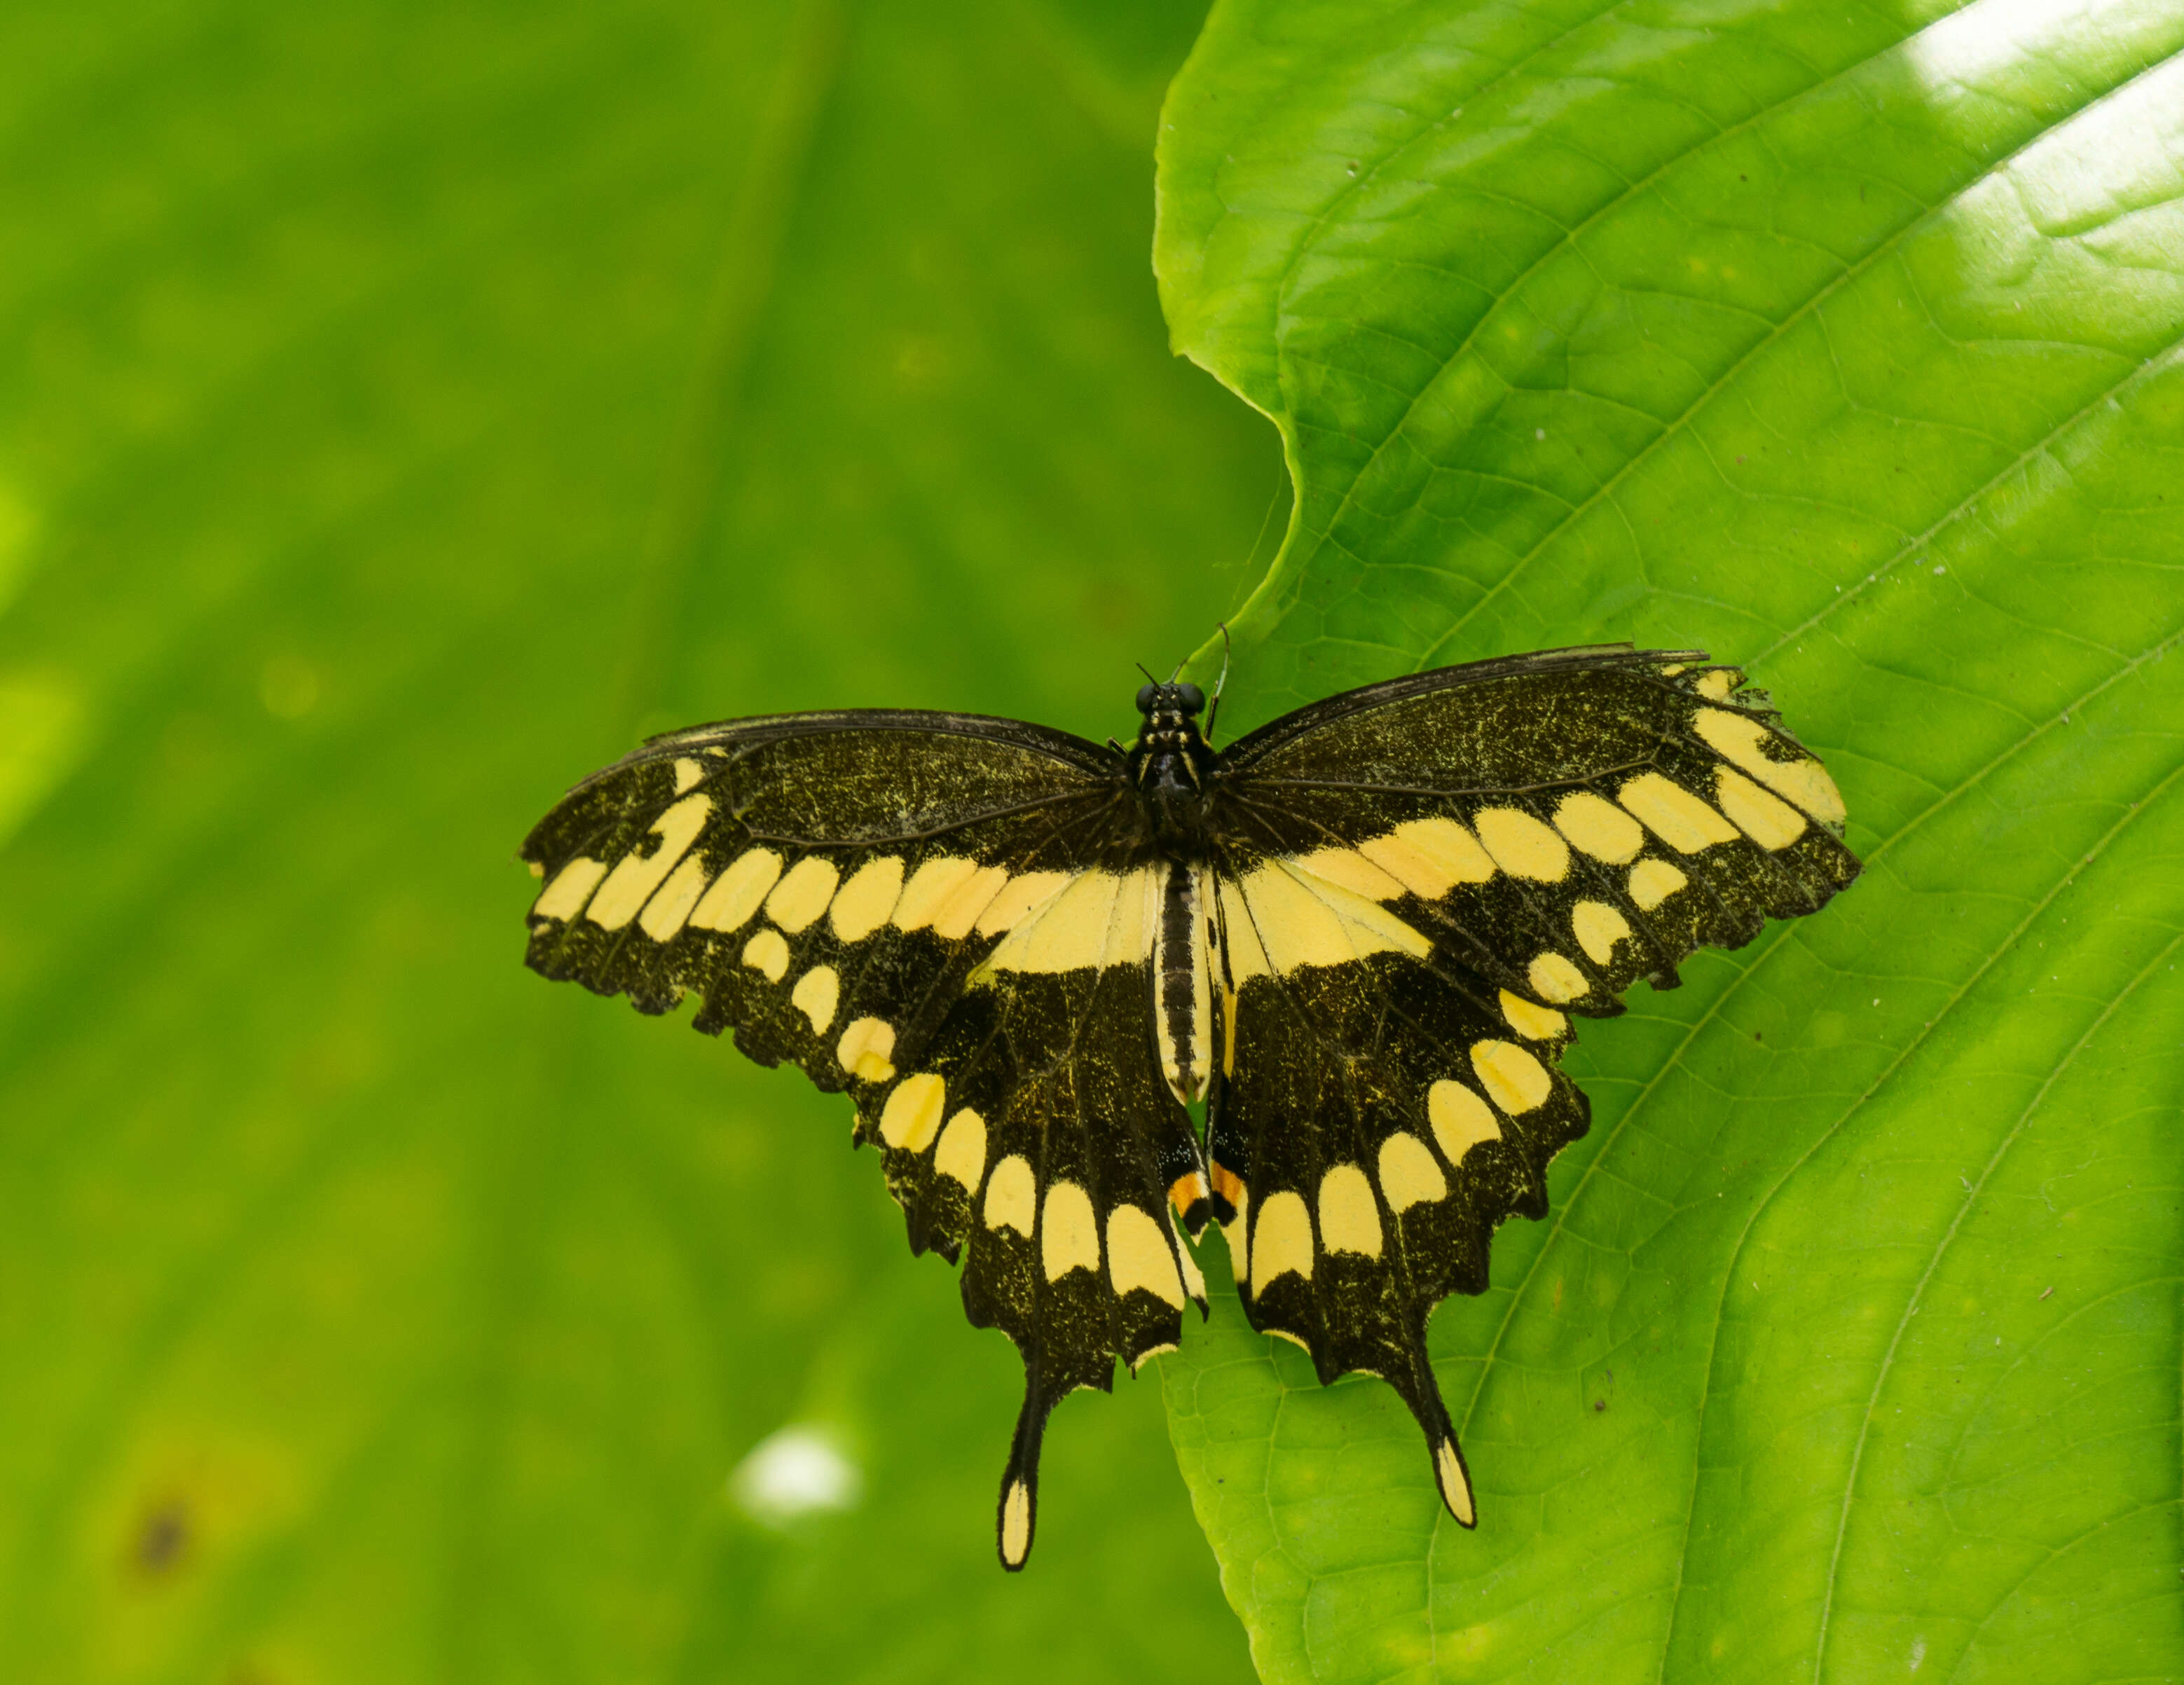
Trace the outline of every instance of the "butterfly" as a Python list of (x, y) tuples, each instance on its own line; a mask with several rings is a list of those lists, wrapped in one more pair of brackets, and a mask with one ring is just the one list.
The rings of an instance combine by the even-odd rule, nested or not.
[(1391, 1385), (1421, 1424), (1440, 1495), (1457, 1523), (1476, 1524), (1471, 1477), (1426, 1354), (1427, 1319), (1442, 1298), (1485, 1290), (1492, 1232), (1509, 1215), (1544, 1215), (1549, 1160), (1588, 1128), (1588, 1101), (1557, 1065), (1575, 1016), (1613, 1016), (1635, 980), (1667, 988), (1696, 947), (1745, 944), (1768, 919), (1812, 913), (1857, 876), (1836, 785), (1739, 672), (1704, 655), (1610, 645), (1548, 651), (1417, 673), (1312, 703), (1216, 750), (1206, 696), (1191, 682), (1147, 682), (1128, 747), (1003, 718), (906, 710), (814, 711), (727, 721), (666, 734), (574, 787), (521, 849), (543, 886), (529, 913), (529, 966), (659, 1015), (694, 995), (694, 1026), (853, 1099), (857, 1143), (876, 1144), (912, 1247), (957, 1262), (969, 1321), (1004, 1330), (1021, 1350), (1026, 1385), (996, 1507), (1000, 1560), (1021, 1570), (1035, 1534), (1039, 1443), (1056, 1403), (1177, 1346), (1185, 1303), (1208, 1307), (1192, 1243), (1217, 1221), (1251, 1325), (1305, 1347), (1322, 1382), (1363, 1371)]

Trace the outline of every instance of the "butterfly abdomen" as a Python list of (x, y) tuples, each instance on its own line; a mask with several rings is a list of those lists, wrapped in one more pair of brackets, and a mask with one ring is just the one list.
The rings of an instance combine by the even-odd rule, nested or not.
[(1203, 872), (1189, 865), (1172, 864), (1167, 869), (1156, 928), (1153, 976), (1156, 1032), (1162, 1071), (1169, 1089), (1185, 1104), (1203, 1098), (1207, 1087), (1212, 1027)]

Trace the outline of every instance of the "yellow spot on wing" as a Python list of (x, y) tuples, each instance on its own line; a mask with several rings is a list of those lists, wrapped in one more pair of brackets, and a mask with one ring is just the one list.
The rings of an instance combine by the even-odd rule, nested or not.
[(989, 1180), (983, 1217), (989, 1229), (1013, 1228), (1028, 1240), (1034, 1232), (1036, 1208), (1036, 1180), (1027, 1159), (1013, 1154), (1000, 1160)]
[(1106, 950), (1120, 894), (1126, 882), (1135, 885), (1141, 874), (1133, 872), (1126, 878), (1105, 871), (1089, 870), (1078, 874), (1064, 888), (1025, 915), (994, 949), (985, 963), (986, 970), (1039, 973), (1057, 973), (1098, 965)]
[(1322, 1180), (1318, 1198), (1319, 1226), (1323, 1243), (1329, 1253), (1346, 1252), (1377, 1259), (1383, 1252), (1383, 1236), (1377, 1204), (1371, 1184), (1360, 1167), (1354, 1164), (1342, 1164), (1329, 1171)]
[(934, 1140), (944, 1106), (944, 1082), (939, 1075), (922, 1072), (906, 1078), (890, 1093), (883, 1108), (879, 1126), (883, 1140), (889, 1147), (919, 1154)]
[(950, 1119), (935, 1152), (934, 1166), (936, 1172), (953, 1177), (968, 1192), (975, 1193), (983, 1176), (986, 1148), (986, 1131), (982, 1116), (972, 1109), (961, 1108)]
[(1578, 902), (1572, 913), (1573, 931), (1582, 949), (1596, 965), (1608, 965), (1617, 943), (1630, 937), (1630, 926), (1621, 912), (1608, 904), (1587, 900)]
[(1568, 846), (1556, 831), (1529, 815), (1513, 808), (1490, 808), (1474, 814), (1472, 820), (1479, 841), (1497, 865), (1513, 876), (1544, 882), (1558, 882), (1568, 874), (1569, 855)]
[(1454, 820), (1437, 817), (1404, 821), (1385, 836), (1359, 844), (1358, 852), (1424, 899), (1439, 900), (1458, 883), (1482, 883), (1495, 876), (1496, 864), (1469, 831)]
[(903, 884), (904, 862), (900, 856), (884, 856), (867, 860), (854, 873), (834, 898), (829, 917), (834, 933), (840, 941), (853, 943), (863, 940), (888, 920), (896, 905)]
[(1717, 799), (1726, 815), (1756, 842), (1771, 852), (1788, 846), (1805, 832), (1809, 822), (1804, 814), (1777, 798), (1730, 768), (1722, 767), (1717, 772)]
[[(1239, 989), (1252, 976), (1272, 975), (1273, 970), (1252, 922), (1240, 887), (1225, 877), (1218, 881), (1217, 898), (1222, 912), (1222, 924), (1229, 988)], [(1235, 1020), (1233, 994), (1224, 992), (1224, 1070), (1233, 1071)]]
[(782, 870), (782, 857), (771, 848), (755, 848), (744, 853), (722, 873), (693, 912), (689, 922), (693, 927), (727, 931), (739, 929), (755, 912)]
[(1090, 1201), (1084, 1188), (1072, 1182), (1058, 1180), (1050, 1187), (1045, 1198), (1041, 1226), (1041, 1256), (1045, 1277), (1051, 1283), (1079, 1267), (1096, 1272), (1100, 1260), (1097, 1224)]
[(1628, 814), (1596, 794), (1583, 791), (1565, 798), (1557, 809), (1555, 823), (1569, 842), (1587, 854), (1611, 864), (1624, 864), (1635, 858), (1644, 845), (1644, 831)]
[(1069, 882), (1071, 875), (1061, 871), (1038, 871), (1012, 876), (978, 917), (974, 928), (979, 936), (996, 935), (1011, 930), (1029, 913), (1057, 894)]
[(1150, 953), (1158, 923), (1157, 898), (1167, 876), (1164, 870), (1156, 868), (1139, 871), (1121, 879), (1099, 962), (1102, 968), (1141, 961)]
[(966, 857), (944, 855), (930, 859), (922, 863), (905, 884), (891, 920), (897, 927), (909, 931), (929, 926), (953, 898), (981, 870), (976, 861)]
[(1560, 1037), (1567, 1032), (1568, 1020), (1562, 1013), (1538, 1005), (1505, 989), (1499, 991), (1499, 1004), (1506, 1020), (1518, 1034), (1530, 1040), (1546, 1040)]
[(1734, 669), (1716, 669), (1705, 673), (1697, 681), (1695, 687), (1698, 694), (1714, 701), (1725, 701), (1742, 678), (1742, 675)]
[(1836, 784), (1818, 759), (1802, 757), (1786, 761), (1774, 759), (1767, 753), (1768, 748), (1789, 748), (1755, 719), (1721, 709), (1700, 709), (1693, 722), (1697, 735), (1716, 752), (1813, 816), (1831, 825), (1842, 823), (1846, 810)]
[(1629, 887), (1632, 900), (1641, 910), (1652, 911), (1670, 896), (1685, 887), (1688, 880), (1680, 870), (1666, 861), (1651, 859), (1641, 861), (1630, 874)]
[(890, 1060), (896, 1037), (893, 1026), (878, 1017), (859, 1017), (848, 1026), (838, 1043), (837, 1058), (844, 1070), (868, 1082), (886, 1082), (895, 1073)]
[(1465, 1155), (1474, 1145), (1502, 1138), (1499, 1122), (1479, 1095), (1465, 1084), (1448, 1078), (1434, 1082), (1428, 1094), (1429, 1119), (1436, 1143), (1451, 1165), (1460, 1167)]
[(801, 976), (791, 993), (792, 1004), (807, 1016), (815, 1034), (823, 1032), (833, 1019), (838, 1004), (839, 978), (833, 968), (823, 965), (813, 967)]
[(563, 868), (538, 898), (532, 910), (534, 916), (566, 920), (577, 915), (606, 873), (605, 862), (579, 857)]
[(978, 869), (962, 882), (933, 913), (929, 926), (935, 934), (947, 940), (961, 941), (970, 934), (975, 924), (1002, 890), (1009, 876), (1005, 868), (988, 866)]
[(1155, 1219), (1136, 1205), (1123, 1204), (1111, 1211), (1107, 1223), (1107, 1254), (1111, 1282), (1118, 1297), (1141, 1287), (1180, 1310), (1184, 1300), (1184, 1290), (1167, 1233)]
[(1716, 843), (1736, 840), (1740, 833), (1703, 800), (1658, 773), (1648, 772), (1628, 781), (1618, 792), (1618, 800), (1672, 848), (1683, 854), (1694, 854)]
[(677, 934), (696, 905), (709, 878), (700, 854), (687, 854), (638, 916), (641, 930), (654, 941), (665, 943)]
[(1282, 1275), (1293, 1272), (1309, 1281), (1313, 1272), (1314, 1252), (1310, 1215), (1300, 1194), (1285, 1190), (1270, 1196), (1262, 1205), (1251, 1233), (1252, 1271), (1251, 1286), (1255, 1299)]
[(1346, 848), (1325, 848), (1296, 859), (1294, 863), (1301, 870), (1378, 903), (1392, 900), (1406, 893), (1404, 885), (1358, 850)]
[(1429, 1148), (1414, 1135), (1400, 1132), (1389, 1137), (1381, 1145), (1377, 1159), (1381, 1186), (1390, 1209), (1398, 1214), (1416, 1204), (1439, 1202), (1448, 1192), (1445, 1176)]
[(1004, 1499), (1000, 1527), (1000, 1545), (1003, 1560), (1009, 1566), (1020, 1566), (1026, 1560), (1030, 1544), (1032, 1514), (1030, 1489), (1022, 1480), (1011, 1483)]
[(617, 930), (626, 926), (649, 899), (697, 837), (714, 809), (710, 797), (693, 794), (666, 809), (652, 823), (651, 833), (661, 840), (650, 856), (644, 859), (632, 853), (622, 858), (592, 898), (585, 916), (606, 929)]
[(1543, 953), (1533, 960), (1528, 970), (1528, 980), (1535, 992), (1546, 1000), (1559, 1004), (1582, 998), (1590, 991), (1589, 981), (1579, 969), (1563, 955), (1551, 951)]
[(1455, 1519), (1468, 1527), (1475, 1524), (1475, 1506), (1470, 1485), (1454, 1442), (1444, 1439), (1435, 1454), (1437, 1481), (1443, 1499)]
[(771, 982), (778, 983), (785, 976), (790, 956), (785, 939), (774, 929), (763, 929), (752, 937), (742, 951), (742, 963), (746, 966), (760, 970)]
[(1513, 1116), (1532, 1110), (1545, 1102), (1552, 1092), (1552, 1082), (1544, 1066), (1530, 1053), (1512, 1043), (1486, 1039), (1474, 1044), (1470, 1053), (1473, 1066), (1488, 1095), (1502, 1111)]
[(838, 868), (829, 860), (816, 855), (807, 855), (792, 868), (774, 889), (766, 902), (767, 916), (784, 931), (797, 934), (811, 926), (825, 911), (840, 878)]
[(1373, 953), (1395, 950), (1421, 958), (1431, 951), (1431, 942), (1373, 901), (1325, 880), (1306, 876), (1290, 861), (1277, 859), (1253, 870), (1240, 884), (1249, 923), (1268, 961), (1276, 971), (1286, 972), (1305, 966), (1346, 963)]
[(675, 792), (677, 796), (682, 795), (695, 786), (703, 776), (703, 767), (697, 760), (679, 757), (674, 763)]

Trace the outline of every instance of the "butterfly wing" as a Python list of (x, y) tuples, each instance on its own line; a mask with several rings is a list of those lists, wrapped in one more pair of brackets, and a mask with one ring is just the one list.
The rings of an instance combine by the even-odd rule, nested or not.
[(1135, 1365), (1178, 1339), (1185, 1297), (1204, 1303), (1202, 1282), (1177, 1235), (1168, 1190), (1204, 1187), (1201, 1153), (1185, 1114), (1162, 1078), (1154, 1047), (1150, 954), (1167, 868), (1133, 863), (1138, 812), (1112, 751), (1020, 722), (916, 713), (851, 712), (729, 722), (660, 738), (574, 789), (523, 845), (544, 887), (531, 913), (530, 965), (658, 1013), (694, 993), (696, 1028), (733, 1031), (738, 1048), (764, 1064), (797, 1063), (822, 1090), (849, 1092), (857, 1108), (856, 1140), (876, 1143), (916, 1249), (963, 1258), (962, 1293), (971, 1321), (1006, 1331), (1022, 1353), (1028, 1382), (997, 1517), (1004, 1564), (1022, 1567), (1034, 1531), (1039, 1442), (1050, 1407), (1077, 1386), (1110, 1387), (1115, 1357)]
[(1547, 1161), (1588, 1126), (1586, 1099), (1557, 1067), (1573, 1015), (1609, 1015), (1637, 977), (1672, 987), (1678, 964), (1700, 944), (1735, 948), (1758, 935), (1765, 918), (1812, 912), (1856, 876), (1858, 863), (1839, 839), (1844, 809), (1832, 781), (1738, 674), (1695, 653), (1635, 652), (1619, 647), (1542, 653), (1415, 676), (1334, 698), (1275, 721), (1222, 754), (1213, 795), (1223, 1061), (1209, 1099), (1212, 1185), (1251, 1321), (1306, 1345), (1323, 1381), (1357, 1369), (1380, 1374), (1405, 1398), (1425, 1430), (1444, 1499), (1460, 1522), (1475, 1520), (1468, 1476), (1424, 1354), (1425, 1320), (1446, 1293), (1484, 1290), (1491, 1232), (1508, 1215), (1543, 1215)]

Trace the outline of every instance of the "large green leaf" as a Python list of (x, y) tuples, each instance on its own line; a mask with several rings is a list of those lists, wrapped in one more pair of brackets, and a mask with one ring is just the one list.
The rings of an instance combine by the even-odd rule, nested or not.
[[(910, 1257), (872, 1154), (847, 1152), (847, 1106), (705, 1039), (524, 971), (520, 838), (568, 783), (659, 723), (821, 703), (949, 705), (1032, 715), (1099, 736), (1128, 726), (1134, 660), (1173, 661), (1235, 598), (1280, 467), (1265, 425), (1167, 350), (1146, 258), (1157, 103), (1199, 14), (1156, 3), (426, 5), (95, 3), (0, 18), (0, 1680), (182, 1682), (967, 1680), (1249, 1677), (1245, 1650), (1176, 1472), (1152, 1382), (1063, 1409), (1050, 1435), (1039, 1558), (1018, 1578), (994, 1563), (993, 1508), (1021, 1380), (1006, 1341), (967, 1327), (947, 1268)], [(784, 1422), (816, 1421), (848, 1439), (863, 1469), (862, 1506), (775, 1535), (730, 1503), (729, 1471)]]
[(1302, 1354), (1251, 1335), (1230, 1300), (1167, 1371), (1170, 1418), (1195, 1499), (1268, 1679), (2068, 1681), (2184, 1674), (2179, 1281), (2184, 1275), (2184, 8), (1989, 0), (1956, 11), (1808, 0), (1649, 5), (1221, 0), (1163, 117), (1157, 264), (1176, 343), (1279, 423), (1299, 489), (1285, 548), (1237, 627), (1236, 722), (1392, 670), (1596, 638), (1702, 646), (1749, 665), (1842, 783), (1866, 876), (1825, 913), (1688, 967), (1686, 986), (1585, 1031), (1572, 1066), (1596, 1102), (1592, 1135), (1554, 1169), (1550, 1218), (1502, 1232), (1489, 1293), (1443, 1309), (1432, 1345), (1480, 1493), (1476, 1533), (1439, 1512), (1417, 1430), (1377, 1381), (1317, 1388)]

